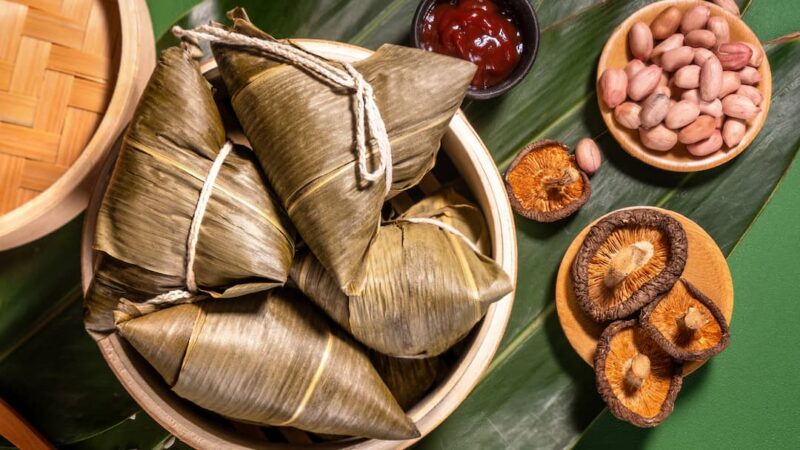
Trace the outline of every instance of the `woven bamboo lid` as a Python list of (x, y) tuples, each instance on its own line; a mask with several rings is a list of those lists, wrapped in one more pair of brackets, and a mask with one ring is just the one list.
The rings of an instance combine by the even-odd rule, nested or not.
[(22, 244), (46, 234), (70, 220), (84, 208), (88, 199), (88, 189), (97, 167), (124, 127), (154, 64), (152, 27), (144, 0), (115, 1), (109, 0), (0, 0), (0, 250)]

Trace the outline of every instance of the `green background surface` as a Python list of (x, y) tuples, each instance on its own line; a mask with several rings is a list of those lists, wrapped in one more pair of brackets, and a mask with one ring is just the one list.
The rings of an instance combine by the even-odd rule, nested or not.
[[(800, 276), (800, 194), (800, 164), (794, 163), (773, 198), (729, 258), (736, 289), (736, 307), (732, 326), (733, 338), (729, 349), (686, 380), (674, 414), (661, 426), (652, 430), (640, 430), (618, 421), (605, 411), (589, 428), (577, 446), (584, 448), (795, 448), (800, 447), (800, 382), (798, 376), (800, 365), (800, 329), (795, 325), (800, 318), (800, 300), (795, 292)], [(110, 423), (106, 433), (65, 436), (75, 449), (160, 448), (170, 436), (144, 414), (122, 389), (101, 358), (78, 360), (92, 343), (82, 330), (73, 329), (81, 308), (77, 293), (55, 294), (77, 276), (77, 264), (54, 272), (59, 278), (13, 283), (15, 273), (46, 273), (55, 262), (36, 254), (42, 248), (66, 254), (77, 254), (79, 217), (63, 230), (18, 251), (0, 253), (0, 268), (5, 261), (27, 261), (6, 271), (0, 290), (9, 302), (24, 295), (55, 298), (46, 311), (24, 311), (25, 304), (5, 305), (12, 318), (0, 316), (0, 339), (12, 342), (11, 348), (0, 345), (0, 359), (12, 355), (0, 369), (0, 386), (5, 375), (26, 383), (23, 371), (37, 370), (38, 378), (19, 389), (35, 399), (15, 399), (13, 391), (2, 392), (12, 403), (53, 404), (38, 420), (61, 423), (64, 430), (81, 429), (80, 424), (103, 422), (99, 414), (113, 412), (114, 417), (132, 417), (120, 423)], [(745, 19), (764, 42), (800, 29), (800, 0), (754, 0), (748, 3)], [(200, 0), (149, 0), (156, 38)], [(465, 424), (443, 427), (420, 447), (450, 448)], [(535, 440), (538, 434), (528, 432), (511, 440), (515, 445), (506, 445), (497, 437), (492, 447), (554, 447), (552, 442)], [(534, 0), (537, 9), (546, 3), (551, 13), (563, 18), (572, 13), (561, 0)], [(28, 320), (50, 324), (42, 333), (35, 327), (20, 339), (6, 339)], [(592, 387), (585, 399), (588, 417), (594, 417), (598, 402)], [(492, 103), (469, 105), (471, 114), (479, 118), (492, 110)], [(680, 184), (675, 197), (701, 195), (695, 186)], [(571, 369), (582, 379), (589, 368), (578, 364)], [(498, 141), (497, 130), (489, 130), (483, 138), (489, 142)], [(724, 215), (725, 211), (694, 211), (701, 216)], [(91, 392), (104, 392), (90, 397), (97, 410), (84, 407)], [(70, 364), (68, 376), (57, 370), (58, 364)], [(724, 189), (701, 193), (725, 198)], [(298, 0), (296, 9), (301, 12), (310, 2)], [(60, 347), (56, 353), (45, 350), (56, 341)], [(474, 403), (463, 414), (479, 414)], [(388, 0), (385, 17), (396, 13)], [(72, 321), (57, 319), (62, 311), (68, 313)], [(501, 423), (503, 430), (513, 430), (513, 424)], [(514, 415), (509, 412), (504, 420), (514, 422)], [(796, 116), (782, 119), (800, 124)], [(270, 11), (270, 0), (264, 0), (264, 9)], [(713, 207), (713, 202), (702, 202), (704, 208)], [(40, 360), (31, 360), (30, 354), (40, 355)], [(520, 368), (519, 355), (511, 355)], [(607, 155), (619, 161), (624, 155)], [(732, 188), (749, 191), (745, 185)], [(525, 414), (535, 414), (534, 405)], [(374, 48), (381, 42), (368, 42)], [(517, 303), (527, 300), (518, 295)], [(796, 141), (800, 144), (800, 125)], [(541, 15), (540, 20), (555, 20)], [(567, 351), (556, 346), (552, 351)], [(25, 365), (16, 363), (26, 357)], [(557, 8), (549, 2), (561, 2)], [(539, 66), (548, 62), (540, 58)], [(54, 362), (51, 352), (59, 356)]]
[[(732, 341), (728, 350), (687, 379), (673, 414), (666, 423), (655, 429), (641, 430), (619, 421), (606, 411), (594, 422), (578, 443), (577, 448), (789, 448), (800, 446), (800, 344), (800, 300), (797, 293), (800, 274), (800, 165), (793, 162), (784, 180), (751, 229), (729, 258), (736, 291), (735, 318), (732, 324)], [(796, 31), (800, 28), (800, 1), (788, 0), (754, 1), (747, 10), (748, 22), (764, 42)], [(169, 26), (186, 7), (196, 2), (189, 0), (172, 1), (148, 0), (156, 32)]]

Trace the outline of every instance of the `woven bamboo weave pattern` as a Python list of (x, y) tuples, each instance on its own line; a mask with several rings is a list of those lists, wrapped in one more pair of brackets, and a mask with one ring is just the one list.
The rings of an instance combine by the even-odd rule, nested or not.
[(109, 0), (0, 0), (0, 214), (4, 214), (32, 199), (51, 185), (69, 168), (90, 140), (102, 117), (114, 88), (119, 41), (119, 28), (116, 2)]

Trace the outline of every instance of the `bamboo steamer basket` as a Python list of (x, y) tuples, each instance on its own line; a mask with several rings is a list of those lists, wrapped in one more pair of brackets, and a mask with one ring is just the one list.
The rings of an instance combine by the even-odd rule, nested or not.
[(21, 245), (43, 236), (70, 221), (85, 208), (105, 157), (130, 119), (139, 97), (154, 66), (154, 40), (149, 14), (144, 0), (0, 0), (0, 251)]
[[(407, 448), (418, 440), (391, 441), (357, 438), (323, 441), (318, 437), (293, 428), (277, 428), (265, 429), (233, 422), (204, 410), (182, 399), (172, 392), (164, 381), (125, 340), (115, 333), (100, 340), (98, 345), (109, 366), (127, 390), (146, 412), (181, 441), (200, 449), (286, 448), (290, 447), (380, 449)], [(492, 242), (492, 256), (512, 278), (517, 279), (517, 248), (513, 216), (501, 177), (490, 154), (461, 111), (452, 120), (443, 141), (444, 158), (437, 162), (437, 167), (452, 165), (458, 177), (466, 184), (485, 215)], [(490, 307), (485, 317), (465, 340), (457, 362), (450, 367), (446, 377), (408, 412), (424, 437), (446, 419), (466, 398), (479, 381), (499, 346), (511, 313), (513, 292)], [(82, 282), (85, 293), (92, 276), (94, 256), (92, 246), (96, 217), (116, 152), (116, 148), (104, 169), (90, 204), (84, 225), (82, 247)], [(363, 48), (336, 42), (306, 39), (292, 40), (310, 51), (330, 59), (350, 62), (368, 57), (372, 52)], [(434, 173), (426, 176), (417, 188), (424, 195), (437, 190), (440, 181)], [(402, 209), (414, 203), (406, 193), (392, 200), (393, 207)], [(201, 66), (207, 77), (215, 75), (216, 65), (213, 60)]]

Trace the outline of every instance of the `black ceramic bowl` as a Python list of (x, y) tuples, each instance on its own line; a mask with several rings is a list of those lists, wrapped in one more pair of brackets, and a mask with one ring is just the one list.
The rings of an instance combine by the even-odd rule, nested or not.
[[(470, 87), (466, 95), (467, 98), (475, 100), (484, 100), (500, 96), (514, 87), (528, 74), (536, 57), (539, 43), (539, 26), (535, 11), (528, 0), (494, 0), (497, 4), (507, 7), (513, 16), (521, 33), (524, 51), (519, 62), (507, 79), (500, 83), (486, 89), (477, 89)], [(415, 47), (421, 48), (420, 35), (423, 22), (426, 15), (437, 3), (448, 0), (422, 0), (415, 13), (412, 24), (411, 41)]]

